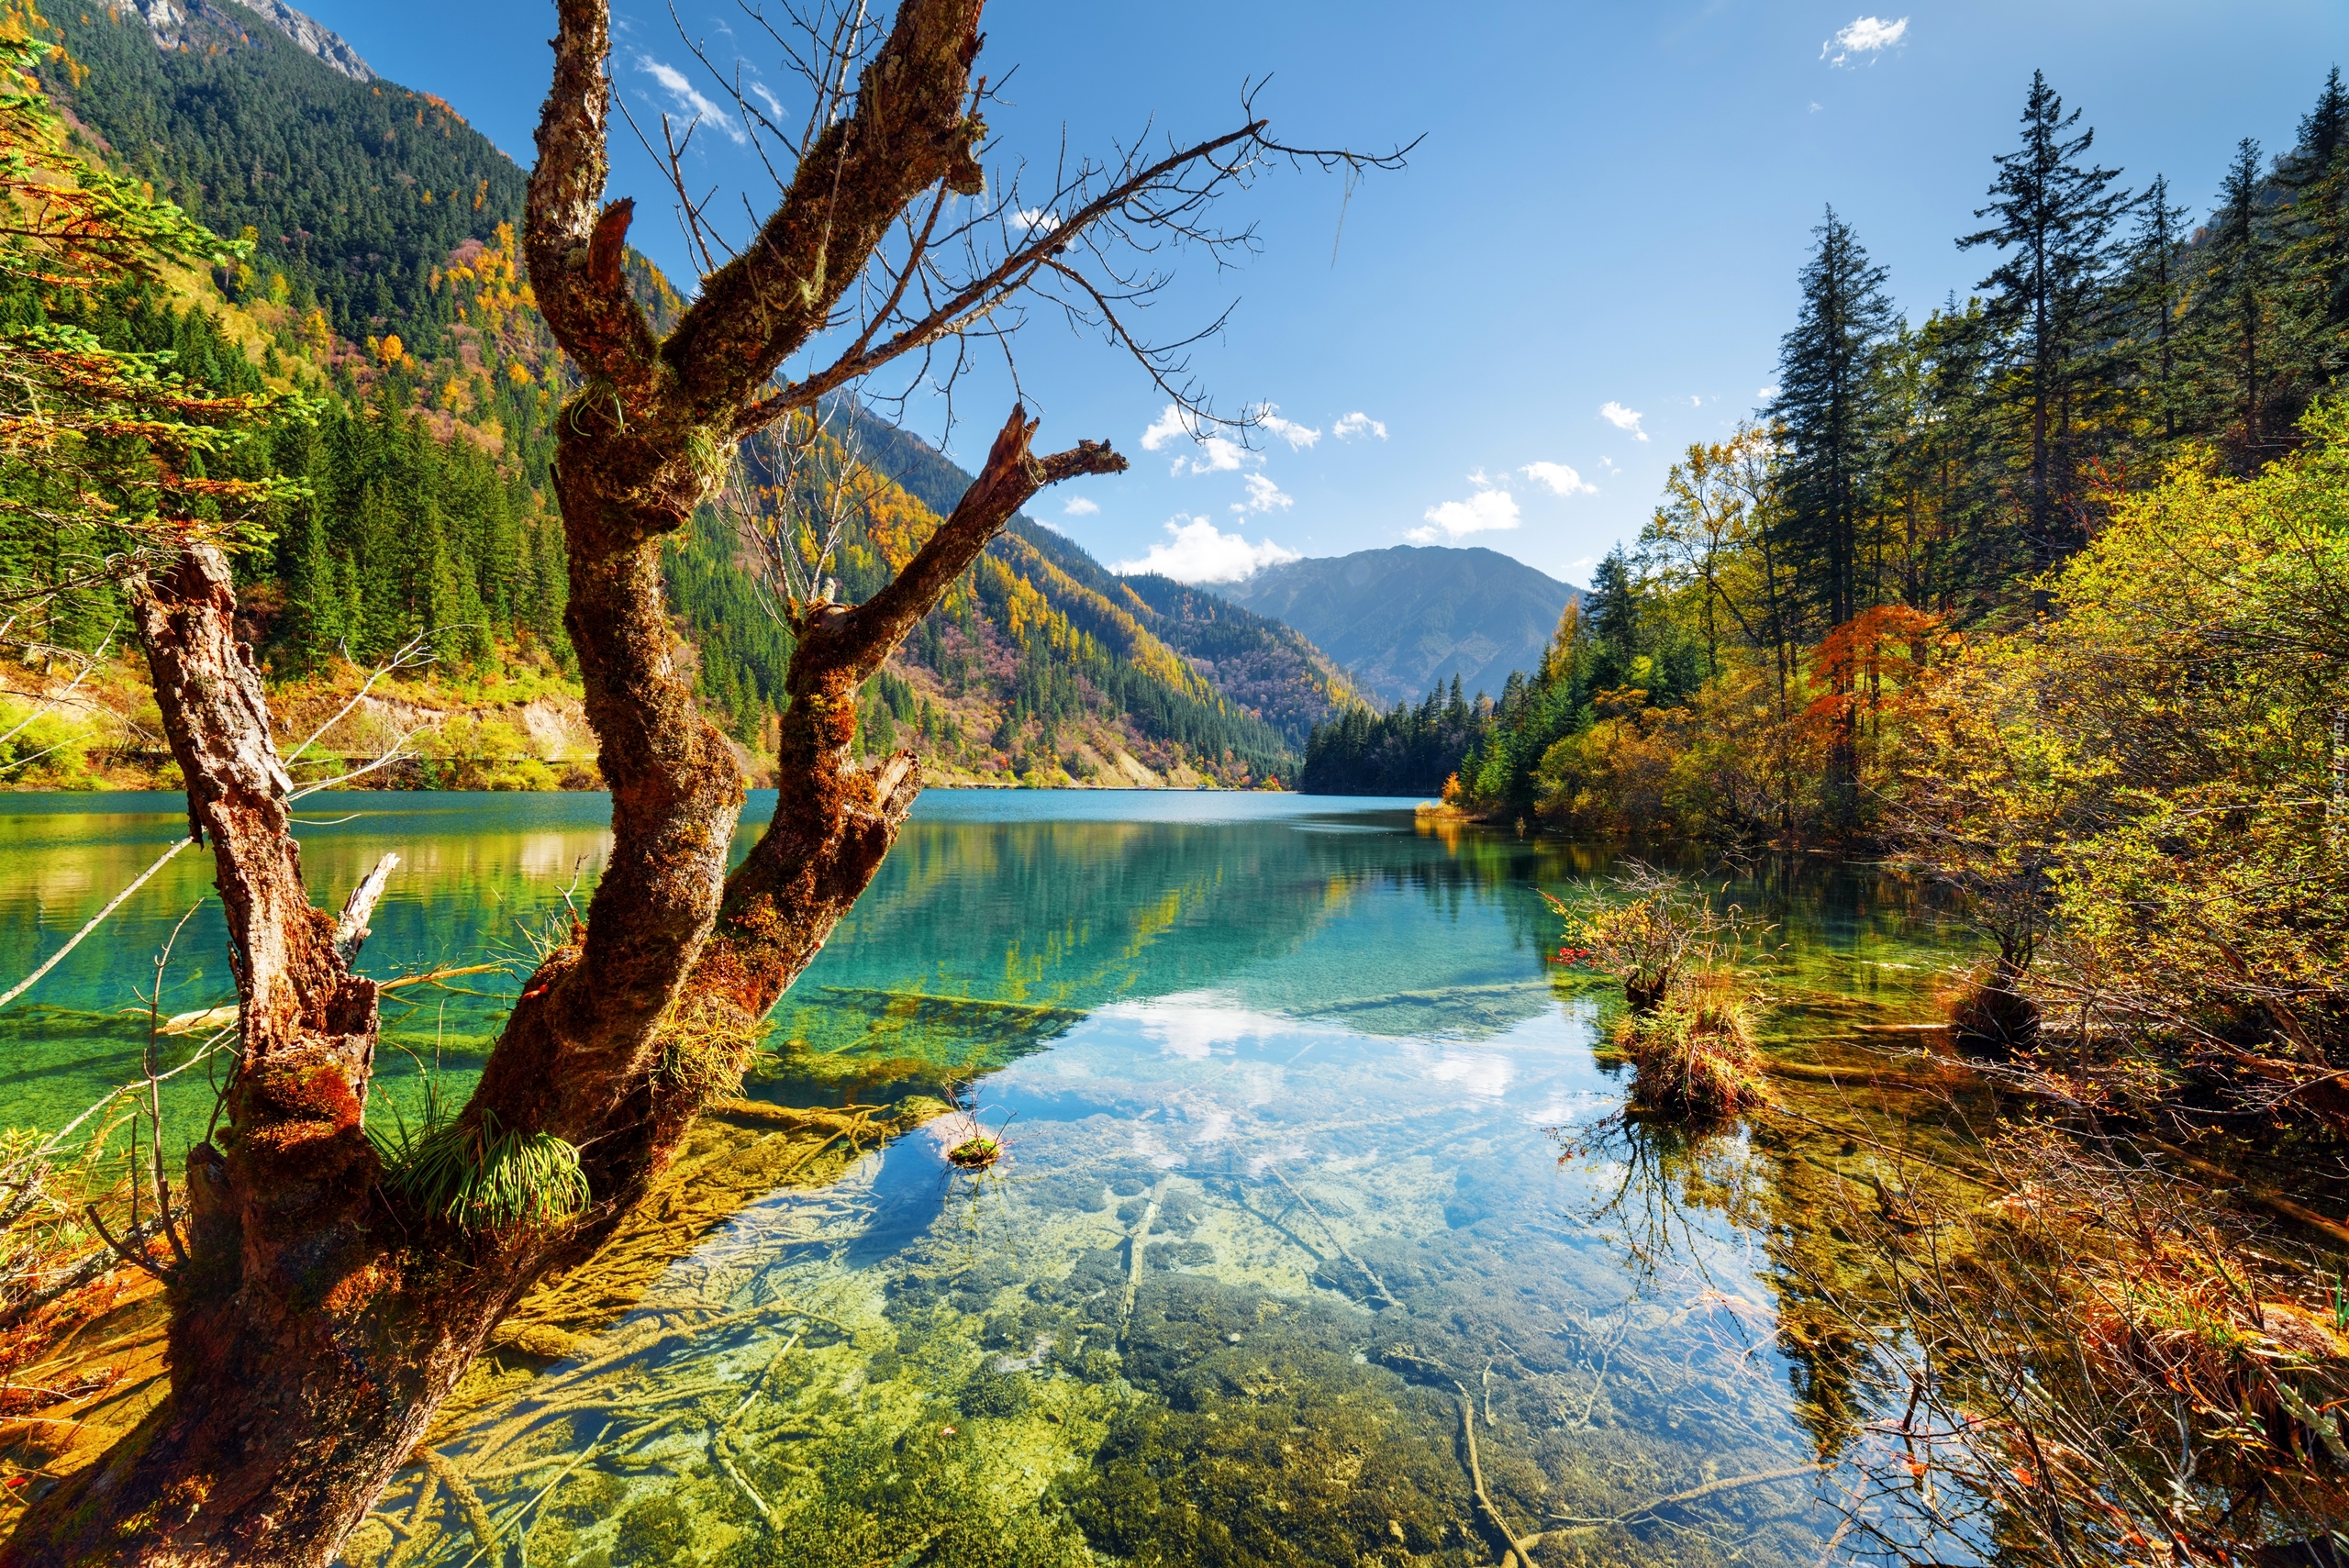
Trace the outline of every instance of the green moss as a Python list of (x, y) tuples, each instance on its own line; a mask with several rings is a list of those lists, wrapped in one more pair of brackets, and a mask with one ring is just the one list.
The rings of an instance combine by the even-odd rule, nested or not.
[(873, 1565), (918, 1562), (925, 1568), (1075, 1568), (1090, 1562), (1083, 1537), (1055, 1498), (1008, 1510), (988, 1484), (988, 1453), (963, 1435), (918, 1429), (891, 1444), (876, 1440), (838, 1448), (824, 1470), (821, 1496), (770, 1529), (738, 1540), (719, 1555), (717, 1568), (869, 1568)]
[(655, 1496), (631, 1505), (620, 1517), (613, 1549), (615, 1568), (660, 1568), (696, 1562), (691, 1518), (680, 1505), (667, 1496)]
[(957, 1404), (964, 1416), (975, 1418), (1015, 1417), (1028, 1407), (1030, 1378), (1023, 1373), (1000, 1373), (983, 1369), (964, 1385)]
[(1137, 1562), (1215, 1568), (1259, 1563), (1355, 1565), (1376, 1554), (1473, 1547), (1476, 1562), (1490, 1560), (1483, 1542), (1463, 1529), (1473, 1510), (1464, 1470), (1447, 1444), (1449, 1408), (1440, 1397), (1407, 1386), (1390, 1370), (1354, 1360), (1352, 1322), (1330, 1307), (1288, 1303), (1194, 1277), (1175, 1276), (1145, 1290), (1130, 1342), (1149, 1350), (1126, 1363), (1136, 1385), (1162, 1397), (1134, 1404), (1118, 1416), (1090, 1470), (1063, 1484), (1060, 1496), (1097, 1552)]

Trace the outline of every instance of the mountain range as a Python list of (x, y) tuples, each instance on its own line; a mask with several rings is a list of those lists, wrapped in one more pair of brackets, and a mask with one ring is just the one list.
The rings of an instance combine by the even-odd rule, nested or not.
[[(296, 386), (328, 401), (346, 451), (378, 425), (366, 484), (328, 477), (306, 512), (281, 526), (278, 560), (249, 587), (255, 641), (283, 680), (317, 673), (333, 648), (462, 620), (468, 667), (521, 657), (568, 668), (557, 604), (502, 609), (518, 581), (560, 595), (560, 539), (546, 483), (562, 367), (519, 271), (516, 239), (526, 174), (441, 99), (382, 80), (347, 42), (279, 0), (147, 0), (65, 17), (56, 28), (72, 64), (45, 83), (72, 116), (82, 153), (142, 177), (217, 231), (254, 240), (250, 261), (178, 290), (176, 343), (200, 337), (254, 384)], [(873, 745), (912, 745), (939, 781), (1243, 784), (1292, 776), (1311, 730), (1353, 704), (1406, 698), (1453, 675), (1491, 689), (1536, 659), (1572, 590), (1490, 550), (1400, 550), (1291, 563), (1210, 591), (1154, 576), (1119, 577), (1070, 539), (1023, 514), (871, 685), (861, 711)], [(758, 768), (789, 655), (790, 638), (763, 610), (729, 528), (707, 517), (670, 552), (669, 586), (702, 701)], [(959, 499), (970, 475), (920, 438), (851, 406), (841, 454), (887, 479), (871, 516), (851, 530), (840, 579), (849, 596), (867, 595)], [(662, 330), (684, 302), (650, 262), (631, 252), (627, 272)], [(454, 465), (395, 456), (420, 438), (475, 454)], [(311, 473), (333, 476), (335, 461), (312, 455)]]
[(1582, 591), (1490, 549), (1406, 546), (1306, 559), (1265, 568), (1237, 584), (1217, 585), (1217, 595), (1295, 628), (1343, 669), (1358, 686), (1385, 703), (1411, 701), (1457, 677), (1467, 693), (1498, 695), (1511, 672), (1536, 669), (1567, 605), (1580, 600)]
[[(546, 477), (565, 373), (518, 263), (524, 172), (441, 99), (379, 78), (347, 43), (278, 0), (140, 0), (140, 5), (61, 13), (53, 25), (65, 51), (42, 74), (84, 155), (145, 180), (217, 232), (254, 241), (248, 262), (171, 284), (167, 296), (104, 304), (92, 325), (216, 367), (223, 384), (295, 386), (325, 402), (328, 447), (291, 430), (272, 443), (284, 472), (309, 475), (312, 498), (278, 522), (276, 559), (254, 559), (240, 587), (256, 648), (282, 686), (337, 679), (339, 648), (367, 660), (416, 628), (451, 638), (440, 673), (401, 687), (401, 702), (454, 704), (479, 728), (484, 692), (547, 694), (571, 666), (560, 622), (560, 538)], [(860, 710), (872, 745), (911, 744), (939, 781), (1255, 784), (1289, 774), (1311, 727), (1357, 698), (1341, 672), (1293, 631), (1220, 600), (1161, 582), (1125, 584), (1069, 540), (1021, 517), (869, 686)], [(791, 643), (739, 564), (740, 544), (713, 515), (677, 541), (667, 561), (673, 606), (704, 706), (760, 769)], [(856, 457), (887, 482), (845, 542), (838, 579), (848, 597), (871, 594), (959, 496), (968, 477), (923, 441), (859, 416)], [(627, 271), (660, 328), (683, 306), (678, 292), (634, 254)], [(549, 728), (536, 712), (507, 715), (501, 735)], [(476, 776), (426, 770), (419, 783)]]

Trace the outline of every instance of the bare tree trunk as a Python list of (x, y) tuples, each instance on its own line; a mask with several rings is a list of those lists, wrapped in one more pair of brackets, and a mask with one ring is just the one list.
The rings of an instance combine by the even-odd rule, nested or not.
[(863, 606), (807, 606), (789, 675), (774, 825), (729, 883), (723, 869), (745, 791), (739, 769), (671, 666), (659, 552), (716, 484), (740, 423), (778, 364), (820, 328), (895, 214), (937, 183), (976, 185), (968, 77), (977, 47), (978, 0), (908, 0), (863, 83), (855, 109), (820, 135), (758, 244), (712, 276), (669, 340), (657, 344), (619, 274), (629, 203), (602, 207), (607, 35), (603, 0), (562, 0), (556, 70), (530, 189), (527, 250), (541, 309), (587, 382), (562, 417), (554, 476), (569, 547), (569, 625), (613, 798), (614, 850), (578, 940), (547, 957), (518, 1000), (459, 1126), (561, 1138), (579, 1149), (590, 1205), (566, 1222), (470, 1229), (390, 1192), (362, 1124), (376, 1036), (375, 985), (351, 973), (331, 917), (310, 903), (291, 828), (291, 795), (250, 651), (237, 644), (228, 561), (199, 546), (137, 594), (139, 626), (195, 829), (211, 840), (236, 959), (244, 1031), (218, 1143), (194, 1150), (188, 1166), (190, 1263), (170, 1281), (171, 1396), (94, 1466), (38, 1498), (0, 1555), (0, 1568), (66, 1563), (325, 1564), (373, 1503), (496, 1324), (540, 1273), (592, 1255), (662, 1173), (707, 1095), (738, 1079), (760, 1023), (870, 881), (918, 793), (918, 770), (906, 753), (860, 771), (851, 757), (856, 689), (1041, 485), (1126, 466), (1102, 443), (1039, 460), (1029, 450), (1036, 426), (1016, 408), (957, 509), (891, 583)]

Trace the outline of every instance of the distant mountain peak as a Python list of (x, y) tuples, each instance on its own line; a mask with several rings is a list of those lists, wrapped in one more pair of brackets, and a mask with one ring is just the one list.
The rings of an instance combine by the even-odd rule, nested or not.
[(361, 83), (371, 83), (379, 77), (349, 42), (282, 0), (238, 0), (245, 8), (256, 13), (284, 33), (295, 45), (345, 76)]
[[(364, 83), (380, 78), (349, 42), (282, 0), (235, 0), (240, 7), (260, 17), (306, 52), (349, 79)], [(199, 19), (234, 30), (238, 26), (231, 14), (207, 0), (134, 0), (134, 9), (142, 17), (159, 47), (173, 50), (188, 44), (188, 24)]]
[(1499, 552), (1484, 548), (1403, 545), (1334, 557), (1316, 557), (1264, 568), (1241, 582), (1213, 585), (1211, 592), (1296, 628), (1339, 664), (1356, 684), (1384, 702), (1414, 700), (1431, 687), (1459, 677), (1467, 691), (1499, 695), (1510, 672), (1537, 668), (1566, 605), (1579, 598), (1580, 591)]

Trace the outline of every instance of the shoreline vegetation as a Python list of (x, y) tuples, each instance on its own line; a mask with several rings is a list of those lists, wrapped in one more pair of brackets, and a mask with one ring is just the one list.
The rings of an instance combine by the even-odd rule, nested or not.
[[(597, 790), (605, 786), (577, 679), (524, 646), (481, 668), (402, 670), (391, 680), (347, 662), (270, 688), (289, 752), (301, 737), (333, 722), (304, 753), (297, 779), (352, 775), (336, 787), (361, 790)], [(0, 699), (0, 793), (183, 789), (184, 784), (164, 742), (152, 693), (134, 655), (116, 652), (103, 661), (60, 657), (42, 673), (20, 668)], [(930, 752), (921, 758), (924, 787), (1132, 789), (1282, 789), (1277, 773), (1260, 780), (1241, 770), (1197, 765), (1180, 752), (1119, 746), (1113, 733), (1091, 735), (1054, 761), (1035, 751)], [(755, 788), (771, 784), (776, 759), (736, 741), (736, 756)], [(859, 744), (879, 746), (860, 728)]]

